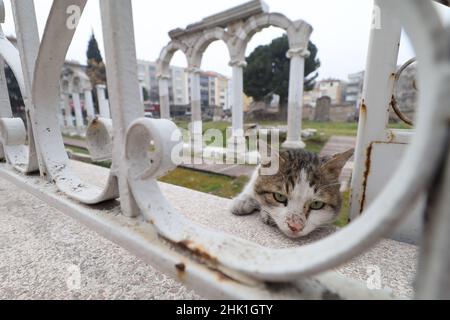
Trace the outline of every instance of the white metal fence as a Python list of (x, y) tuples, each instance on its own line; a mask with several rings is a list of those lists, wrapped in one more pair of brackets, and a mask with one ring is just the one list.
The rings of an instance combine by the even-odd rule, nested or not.
[[(57, 115), (60, 107), (60, 72), (69, 46), (87, 0), (59, 0), (53, 2), (42, 40), (38, 36), (33, 0), (12, 0), (19, 49), (14, 48), (4, 36), (0, 36), (0, 55), (12, 69), (18, 81), (26, 104), (27, 131), (22, 120), (13, 118), (5, 94), (5, 81), (1, 83), (0, 111), (1, 155), (6, 161), (0, 164), (0, 176), (13, 182), (81, 221), (104, 236), (118, 243), (159, 269), (176, 277), (182, 277), (185, 284), (210, 297), (261, 298), (323, 298), (331, 291), (342, 297), (386, 297), (383, 292), (370, 291), (332, 273), (318, 274), (343, 263), (367, 250), (381, 238), (390, 234), (409, 214), (419, 198), (426, 198), (426, 221), (417, 277), (417, 298), (450, 298), (450, 279), (448, 272), (450, 265), (450, 222), (448, 193), (450, 189), (448, 142), (450, 118), (450, 33), (441, 20), (431, 2), (418, 0), (375, 0), (377, 15), (371, 35), (364, 95), (361, 111), (353, 188), (353, 217), (359, 216), (349, 226), (318, 242), (295, 249), (271, 249), (197, 225), (175, 210), (160, 191), (156, 178), (174, 168), (171, 158), (172, 147), (180, 142), (172, 137), (177, 128), (170, 120), (144, 118), (139, 90), (131, 4), (130, 0), (100, 0), (107, 68), (107, 73), (112, 122), (101, 118), (90, 123), (91, 133), (87, 135), (95, 152), (113, 160), (107, 185), (103, 189), (84, 183), (72, 170), (64, 147)], [(414, 135), (386, 130), (386, 120), (392, 84), (391, 74), (395, 65), (400, 26), (404, 27), (414, 46), (419, 64), (419, 79), (420, 99)], [(379, 195), (366, 205), (364, 180), (370, 175), (370, 161), (375, 153), (381, 155), (378, 161), (390, 161), (390, 150), (378, 150), (377, 144), (406, 142), (410, 143), (392, 178), (385, 182)], [(113, 215), (92, 205), (119, 197), (122, 216)], [(41, 177), (29, 174), (38, 171)]]

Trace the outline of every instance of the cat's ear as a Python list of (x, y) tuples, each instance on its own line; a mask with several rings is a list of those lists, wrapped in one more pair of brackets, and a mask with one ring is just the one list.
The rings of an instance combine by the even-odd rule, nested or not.
[(321, 166), (321, 171), (325, 176), (326, 180), (334, 180), (338, 179), (341, 172), (347, 161), (352, 157), (354, 153), (354, 148), (341, 153), (336, 154), (331, 157), (324, 158), (322, 159), (323, 163)]

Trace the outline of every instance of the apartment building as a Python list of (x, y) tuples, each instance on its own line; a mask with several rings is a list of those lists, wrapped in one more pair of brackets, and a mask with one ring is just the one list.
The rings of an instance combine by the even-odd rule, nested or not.
[[(230, 101), (229, 94), (229, 79), (225, 76), (215, 72), (202, 72), (200, 74), (200, 85), (201, 103), (203, 107), (216, 106), (220, 106), (225, 109), (230, 109), (229, 103)], [(190, 104), (190, 81), (188, 73), (184, 67), (170, 66), (169, 94), (169, 101), (172, 106), (186, 106)], [(156, 75), (156, 63), (142, 60), (138, 60), (138, 75), (141, 87), (146, 89), (148, 93), (148, 98), (146, 102), (152, 105), (159, 104), (159, 84)]]

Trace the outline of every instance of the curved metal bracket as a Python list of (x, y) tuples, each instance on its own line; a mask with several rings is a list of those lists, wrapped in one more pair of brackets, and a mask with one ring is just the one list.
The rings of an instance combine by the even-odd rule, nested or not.
[(35, 104), (36, 120), (35, 129), (41, 145), (43, 159), (50, 179), (56, 183), (58, 189), (74, 199), (87, 204), (94, 204), (119, 197), (117, 178), (111, 172), (105, 188), (89, 185), (80, 180), (70, 168), (68, 155), (65, 150), (57, 116), (59, 109), (59, 87), (60, 74), (67, 52), (76, 28), (69, 28), (67, 24), (68, 15), (66, 9), (70, 6), (78, 6), (81, 14), (87, 0), (60, 0), (53, 2), (40, 47), (35, 69), (33, 85), (33, 100)]

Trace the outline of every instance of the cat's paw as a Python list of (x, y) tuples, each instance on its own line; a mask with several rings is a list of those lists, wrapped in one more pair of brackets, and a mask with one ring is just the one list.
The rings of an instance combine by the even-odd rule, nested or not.
[(254, 199), (250, 197), (238, 197), (234, 199), (233, 198), (230, 209), (231, 213), (235, 215), (248, 215), (256, 212), (260, 210), (260, 206), (258, 202)]
[(265, 212), (261, 212), (261, 218), (264, 223), (270, 226), (275, 227), (276, 225), (275, 221), (273, 219), (269, 214)]

